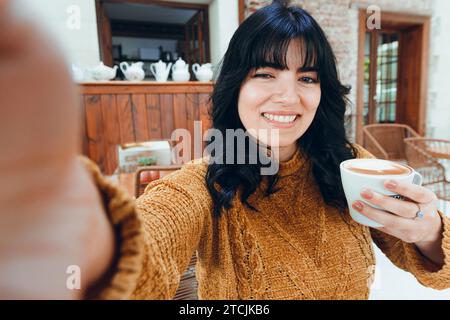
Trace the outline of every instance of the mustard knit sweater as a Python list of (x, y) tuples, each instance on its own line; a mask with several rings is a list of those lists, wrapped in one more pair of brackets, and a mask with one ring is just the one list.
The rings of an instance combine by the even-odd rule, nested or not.
[[(103, 195), (108, 214), (117, 231), (117, 258), (108, 277), (90, 297), (104, 299), (169, 299), (174, 296), (181, 276), (187, 267), (194, 251), (197, 255), (196, 277), (199, 285), (198, 295), (200, 299), (367, 299), (375, 264), (372, 240), (395, 265), (411, 273), (424, 285), (436, 289), (450, 288), (450, 219), (441, 213), (444, 224), (444, 237), (442, 247), (445, 253), (445, 265), (441, 268), (421, 254), (415, 246), (376, 230), (360, 225), (352, 220), (347, 210), (342, 214), (336, 209), (325, 204), (310, 169), (309, 161), (298, 151), (290, 160), (280, 164), (280, 191), (268, 197), (263, 196), (263, 185), (249, 198), (249, 202), (259, 208), (259, 213), (249, 210), (236, 200), (233, 207), (216, 219), (212, 213), (212, 201), (205, 184), (206, 163), (205, 159), (189, 162), (182, 169), (148, 185), (144, 195), (135, 201), (126, 196), (125, 192), (105, 179), (93, 163), (85, 159), (86, 164)], [(356, 145), (360, 157), (373, 157), (369, 152)]]

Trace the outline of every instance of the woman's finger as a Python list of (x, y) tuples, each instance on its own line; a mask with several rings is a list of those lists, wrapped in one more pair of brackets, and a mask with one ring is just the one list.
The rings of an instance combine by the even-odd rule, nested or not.
[(415, 202), (420, 203), (426, 203), (434, 201), (437, 199), (436, 195), (430, 190), (424, 187), (415, 184), (396, 181), (397, 180), (388, 180), (384, 182), (384, 187), (389, 190), (408, 198)]
[(35, 26), (28, 21), (19, 20), (14, 18), (5, 5), (0, 4), (0, 59), (2, 59), (4, 63), (9, 63), (11, 59), (16, 59), (18, 55), (26, 53), (31, 41), (33, 40), (36, 33)]
[(409, 230), (414, 228), (417, 221), (407, 218), (401, 217), (397, 215), (381, 210), (374, 208), (371, 206), (360, 201), (355, 201), (352, 205), (353, 208), (371, 220), (375, 221), (384, 226), (384, 228), (396, 230)]
[(389, 212), (405, 218), (415, 218), (418, 210), (417, 204), (407, 201), (397, 199), (381, 194), (370, 189), (364, 189), (361, 193), (362, 197), (371, 204), (378, 206), (384, 209)]
[(5, 13), (9, 0), (0, 0), (0, 17), (4, 17), (3, 16)]

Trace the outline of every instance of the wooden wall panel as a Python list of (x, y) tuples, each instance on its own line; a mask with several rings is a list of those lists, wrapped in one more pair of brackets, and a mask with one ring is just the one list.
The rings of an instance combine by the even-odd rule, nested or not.
[[(157, 84), (153, 85), (131, 85), (125, 82), (121, 85), (117, 81), (109, 83), (89, 83), (80, 85), (83, 97), (81, 106), (85, 124), (82, 135), (83, 141), (81, 146), (82, 152), (98, 164), (105, 174), (113, 174), (117, 167), (117, 146), (121, 144), (144, 141), (169, 140), (174, 129), (179, 128), (185, 128), (191, 132), (192, 144), (192, 156), (194, 144), (194, 121), (201, 120), (203, 133), (210, 125), (208, 110), (208, 101), (212, 88), (212, 83), (208, 84), (190, 83), (183, 87), (179, 82), (162, 86)], [(172, 94), (169, 89), (173, 89)]]
[(209, 99), (209, 95), (207, 94), (199, 94), (199, 113), (200, 113), (199, 117), (202, 122), (202, 134), (208, 129), (211, 127), (211, 119), (209, 113), (210, 108)]
[(82, 99), (80, 99), (80, 103), (81, 111), (80, 116), (82, 120), (81, 128), (81, 137), (79, 153), (86, 155), (89, 154), (88, 146), (87, 125), (86, 120), (87, 122), (86, 110), (85, 97), (82, 97)]
[(199, 107), (198, 109), (199, 102), (198, 95), (196, 94), (186, 94), (186, 111), (187, 125), (187, 129), (189, 130), (191, 137), (191, 142), (190, 140), (191, 148), (191, 157), (193, 157), (194, 153), (194, 149), (195, 137), (194, 125), (196, 121), (200, 119), (199, 112)]
[(120, 137), (119, 120), (116, 101), (116, 96), (112, 95), (101, 95), (101, 107), (103, 123), (104, 148), (105, 156), (105, 172), (112, 172), (115, 170), (117, 162), (117, 147), (120, 143)]
[(120, 137), (120, 143), (123, 144), (130, 142), (136, 141), (136, 137), (133, 125), (134, 124), (133, 119), (132, 107), (130, 99), (130, 95), (119, 94), (116, 98), (117, 102), (118, 114), (119, 119)]
[(161, 120), (160, 97), (158, 94), (146, 94), (147, 114), (147, 120), (149, 131), (149, 140), (158, 140), (162, 139)]
[(161, 117), (161, 121), (162, 135), (163, 139), (170, 139), (172, 131), (174, 130), (174, 126), (173, 99), (173, 95), (169, 94), (162, 94), (160, 95)]
[(133, 124), (135, 135), (136, 141), (145, 141), (149, 140), (149, 132), (147, 119), (146, 98), (145, 94), (131, 94), (132, 114)]
[(194, 121), (198, 120), (199, 119), (198, 100), (198, 95), (194, 94), (186, 94), (186, 113), (187, 127), (190, 132), (194, 132)]
[(105, 157), (103, 136), (103, 120), (101, 112), (101, 101), (99, 95), (89, 95), (85, 97), (86, 122), (86, 126), (87, 146), (90, 158), (97, 163), (102, 171), (105, 171)]
[(188, 129), (187, 122), (186, 98), (186, 94), (174, 94), (173, 97), (173, 107), (174, 123), (174, 127), (177, 128), (181, 128)]

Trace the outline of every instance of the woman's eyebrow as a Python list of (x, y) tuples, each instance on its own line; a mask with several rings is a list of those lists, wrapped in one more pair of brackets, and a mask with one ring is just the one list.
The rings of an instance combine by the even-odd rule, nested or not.
[(310, 66), (312, 67), (302, 67), (298, 68), (297, 72), (318, 72), (318, 67)]
[(280, 70), (287, 69), (281, 65), (277, 63), (271, 62), (263, 62), (256, 68), (269, 68), (278, 69)]
[[(287, 68), (277, 63), (269, 62), (264, 62), (259, 66), (255, 69), (262, 68), (271, 68), (281, 70), (286, 70)], [(308, 66), (310, 67), (303, 66), (305, 67), (299, 67), (297, 70), (297, 72), (318, 72), (318, 67), (314, 66)]]

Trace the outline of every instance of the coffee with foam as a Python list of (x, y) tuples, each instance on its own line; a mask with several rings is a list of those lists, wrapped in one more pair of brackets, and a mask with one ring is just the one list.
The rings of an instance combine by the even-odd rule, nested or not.
[(407, 175), (411, 174), (412, 170), (408, 167), (400, 164), (388, 161), (383, 161), (367, 159), (360, 159), (362, 160), (350, 162), (345, 165), (345, 168), (353, 172), (361, 174), (370, 175)]

